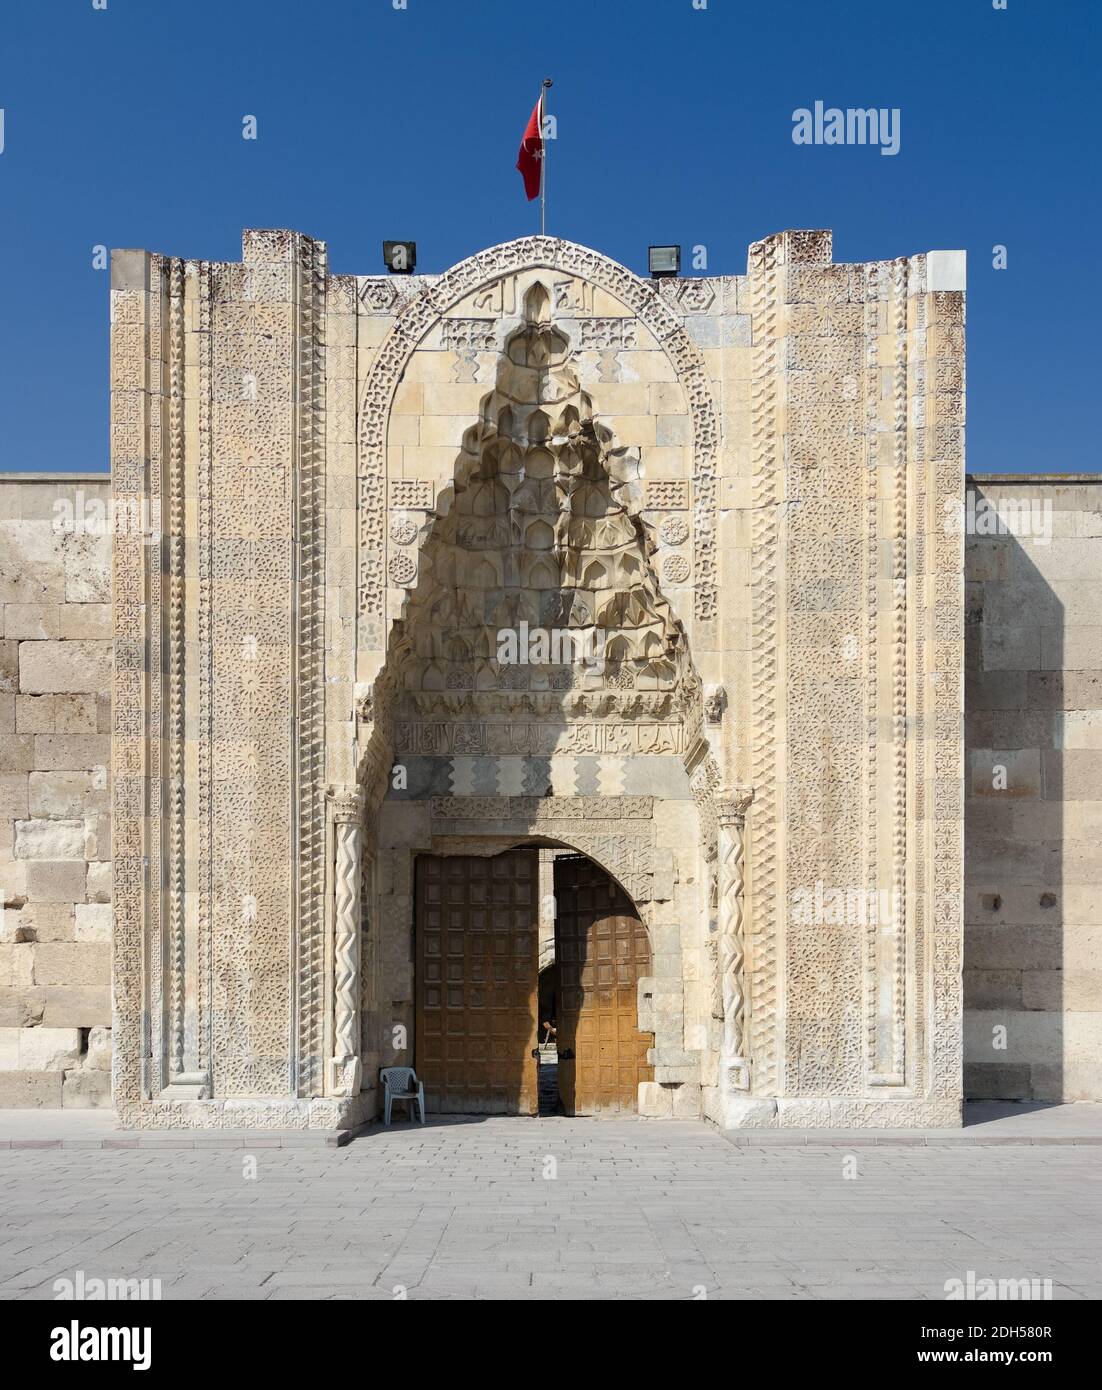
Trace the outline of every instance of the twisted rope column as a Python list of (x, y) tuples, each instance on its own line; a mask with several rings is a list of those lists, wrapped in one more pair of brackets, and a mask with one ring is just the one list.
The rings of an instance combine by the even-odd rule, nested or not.
[(330, 1093), (339, 1096), (354, 1096), (359, 1092), (361, 1080), (360, 1033), (361, 962), (360, 941), (360, 898), (363, 804), (362, 793), (357, 789), (330, 790), (328, 797), (334, 849), (333, 894), (333, 959), (334, 963), (333, 1050), (329, 1070)]
[(752, 789), (738, 789), (731, 798), (719, 801), (717, 806), (718, 826), (719, 922), (718, 955), (723, 1014), (723, 1035), (720, 1061), (724, 1090), (750, 1091), (745, 980), (744, 897), (744, 835), (746, 814), (753, 797)]

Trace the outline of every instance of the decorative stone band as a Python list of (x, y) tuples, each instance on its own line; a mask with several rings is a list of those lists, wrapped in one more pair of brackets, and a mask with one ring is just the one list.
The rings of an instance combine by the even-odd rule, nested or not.
[(509, 722), (416, 722), (402, 719), (395, 722), (395, 752), (438, 756), (451, 754), (477, 756), (576, 756), (599, 755), (616, 756), (682, 754), (687, 741), (683, 725), (677, 722), (637, 721), (558, 723), (536, 722), (522, 716)]
[(169, 433), (167, 484), (168, 512), (167, 544), (169, 580), (167, 749), (168, 753), (168, 858), (169, 935), (166, 963), (168, 978), (168, 1061), (170, 1082), (187, 1085), (186, 1060), (185, 793), (184, 771), (186, 738), (185, 695), (186, 644), (184, 515), (185, 505), (184, 452), (185, 262), (174, 258), (166, 261), (169, 296), (168, 371), (169, 393), (168, 411)]
[(333, 1052), (329, 1069), (329, 1091), (335, 1096), (355, 1096), (361, 1087), (361, 1063), (359, 1043), (361, 982), (360, 940), (360, 897), (363, 797), (358, 789), (330, 789), (328, 796), (329, 815), (333, 828), (333, 1012)]
[(525, 835), (538, 828), (538, 833), (587, 855), (612, 875), (644, 916), (660, 879), (657, 871), (652, 796), (576, 796), (572, 797), (476, 796), (433, 797), (430, 801), (434, 840), (447, 840), (449, 853), (478, 853), (487, 835)]
[(563, 797), (477, 797), (436, 797), (431, 800), (431, 814), (434, 819), (461, 820), (535, 820), (540, 821), (560, 819), (589, 820), (651, 819), (653, 815), (653, 796)]
[(736, 789), (733, 795), (719, 800), (717, 806), (719, 833), (719, 927), (718, 954), (723, 1012), (723, 1037), (720, 1057), (723, 1090), (750, 1091), (750, 1062), (747, 1048), (743, 890), (744, 886), (744, 832), (747, 811), (753, 798), (752, 789)]

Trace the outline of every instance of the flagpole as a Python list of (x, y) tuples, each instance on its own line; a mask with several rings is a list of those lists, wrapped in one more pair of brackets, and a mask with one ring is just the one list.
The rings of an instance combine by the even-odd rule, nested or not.
[(542, 238), (546, 233), (545, 223), (546, 211), (546, 175), (548, 152), (548, 142), (545, 134), (546, 120), (546, 92), (552, 85), (552, 79), (546, 77), (541, 84), (541, 126), (540, 130), (541, 150), (540, 185), (540, 234)]

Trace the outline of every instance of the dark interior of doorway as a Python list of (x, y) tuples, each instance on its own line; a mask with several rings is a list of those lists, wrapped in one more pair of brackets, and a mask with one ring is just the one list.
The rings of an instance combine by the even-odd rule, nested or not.
[[(561, 971), (558, 956), (558, 938), (556, 918), (557, 901), (553, 891), (550, 899), (552, 911), (545, 917), (541, 911), (541, 933), (538, 984), (538, 1114), (542, 1117), (565, 1114), (565, 1110), (559, 1088), (558, 1028)], [(576, 860), (581, 857), (568, 851), (551, 851), (550, 856), (553, 875), (555, 863), (561, 860)], [(544, 936), (547, 926), (551, 930)]]
[[(550, 853), (552, 880), (551, 911), (546, 920), (541, 920), (540, 962), (538, 981), (538, 1113), (541, 1117), (573, 1114), (573, 1103), (572, 1088), (567, 1070), (574, 1057), (574, 1036), (560, 1036), (563, 969), (561, 958), (563, 943), (560, 931), (560, 882), (572, 868), (595, 868), (585, 856), (569, 850), (555, 850)], [(608, 878), (609, 908), (614, 903), (618, 890)], [(542, 934), (547, 927), (551, 928), (545, 938)]]
[(538, 1094), (538, 1113), (541, 1117), (564, 1114), (564, 1109), (559, 1092), (557, 1034), (559, 983), (560, 974), (554, 935), (550, 941), (550, 959), (541, 961), (538, 980), (539, 1055)]

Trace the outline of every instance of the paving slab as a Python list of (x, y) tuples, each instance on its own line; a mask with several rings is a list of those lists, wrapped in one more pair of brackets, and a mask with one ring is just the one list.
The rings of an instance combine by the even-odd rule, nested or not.
[(160, 1279), (163, 1299), (706, 1299), (946, 1299), (947, 1281), (986, 1277), (1045, 1280), (1058, 1300), (1102, 1297), (1102, 1193), (1097, 1152), (1088, 1144), (737, 1146), (702, 1123), (488, 1118), (482, 1122), (376, 1129), (344, 1147), (117, 1148), (51, 1147), (0, 1150), (0, 1298), (49, 1300), (63, 1277)]

